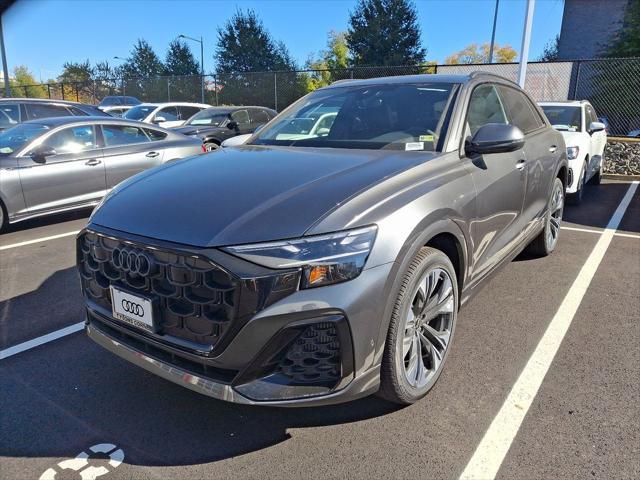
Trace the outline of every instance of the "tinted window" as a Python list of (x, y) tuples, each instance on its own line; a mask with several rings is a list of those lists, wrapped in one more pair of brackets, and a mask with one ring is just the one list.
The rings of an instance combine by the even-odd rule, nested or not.
[(475, 88), (471, 96), (467, 116), (467, 120), (472, 136), (482, 126), (488, 123), (497, 123), (504, 124), (508, 123), (505, 112), (495, 86), (487, 84), (483, 84)]
[(126, 97), (125, 98), (125, 105), (137, 105), (141, 103), (137, 98), (128, 96)]
[(543, 126), (544, 123), (540, 116), (526, 96), (521, 92), (513, 88), (500, 86), (499, 89), (506, 108), (507, 113), (511, 124), (516, 126), (526, 134)]
[(241, 110), (231, 113), (231, 117), (233, 121), (237, 122), (239, 124), (246, 124), (250, 123), (248, 112), (245, 110)]
[(14, 125), (20, 122), (20, 111), (19, 104), (5, 103), (0, 103), (0, 128), (4, 129), (9, 128)]
[(267, 123), (270, 119), (270, 118), (266, 112), (262, 110), (253, 110), (249, 113), (251, 113), (251, 119), (252, 123), (260, 124)]
[(29, 118), (32, 119), (55, 117), (71, 116), (71, 114), (64, 106), (48, 104), (44, 103), (37, 103), (32, 104), (28, 104), (27, 107), (29, 114)]
[(128, 110), (122, 117), (132, 120), (137, 120), (139, 121), (144, 119), (152, 112), (156, 109), (156, 106), (150, 105), (138, 105)]
[(187, 123), (187, 125), (202, 125), (221, 126), (230, 117), (227, 111), (220, 112), (220, 110), (215, 108), (209, 108), (201, 111), (192, 117)]
[(300, 99), (256, 135), (251, 143), (258, 144), (346, 148), (381, 149), (434, 151), (437, 147), (439, 137), (446, 135), (442, 128), (446, 108), (456, 89), (456, 84), (435, 82), (418, 84), (402, 84), (398, 83), (334, 87), (316, 91)]
[(74, 153), (95, 149), (96, 147), (96, 139), (93, 126), (78, 126), (63, 129), (51, 135), (44, 143), (47, 146), (54, 148), (57, 154)]
[(123, 125), (103, 125), (102, 128), (105, 142), (105, 146), (117, 146), (148, 142), (149, 138), (145, 134), (141, 128), (133, 126)]
[(71, 111), (72, 115), (77, 116), (87, 116), (87, 113), (77, 108), (72, 106), (68, 106), (67, 108)]
[(177, 107), (173, 106), (168, 106), (170, 107), (165, 107), (160, 110), (156, 113), (155, 118), (164, 117), (165, 121), (175, 121), (179, 120)]
[(4, 131), (0, 133), (0, 156), (6, 156), (18, 151), (27, 145), (31, 141), (49, 130), (47, 126), (35, 124), (21, 124)]
[(201, 111), (201, 109), (197, 107), (187, 106), (181, 106), (180, 105), (179, 110), (181, 114), (181, 118), (182, 120), (186, 120), (190, 118), (196, 114)]
[(555, 129), (561, 131), (581, 131), (581, 108), (577, 106), (551, 105), (543, 105), (541, 107), (547, 118)]
[(167, 133), (151, 129), (146, 129), (146, 128), (142, 130), (144, 130), (152, 141), (156, 141), (165, 139), (167, 137)]

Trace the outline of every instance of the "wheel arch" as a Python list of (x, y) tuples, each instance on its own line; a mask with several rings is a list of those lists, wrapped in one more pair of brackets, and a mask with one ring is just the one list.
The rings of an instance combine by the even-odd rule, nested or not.
[(219, 146), (222, 142), (220, 139), (214, 136), (205, 136), (205, 137), (203, 140), (203, 144), (206, 143), (215, 143)]
[[(394, 300), (398, 294), (405, 273), (411, 261), (422, 247), (429, 246), (440, 250), (450, 259), (456, 273), (458, 288), (458, 303), (460, 304), (463, 294), (463, 288), (467, 280), (468, 257), (468, 243), (461, 227), (449, 217), (431, 223), (429, 218), (419, 224), (405, 242), (397, 256), (387, 280), (382, 298)], [(375, 349), (375, 361), (378, 366), (381, 362), (394, 303), (394, 301), (387, 301), (384, 308)]]

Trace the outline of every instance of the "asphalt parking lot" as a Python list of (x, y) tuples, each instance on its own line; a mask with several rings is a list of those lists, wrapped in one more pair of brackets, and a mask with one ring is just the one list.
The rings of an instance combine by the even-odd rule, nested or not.
[[(348, 404), (319, 408), (281, 409), (238, 406), (207, 398), (162, 380), (110, 354), (76, 332), (0, 359), (0, 473), (4, 479), (73, 478), (284, 478), (457, 478), (464, 472), (473, 473), (473, 459), (483, 462), (481, 445), (491, 445), (492, 432), (506, 435), (504, 460), (498, 462), (497, 479), (640, 478), (640, 188), (630, 198), (631, 183), (610, 181), (589, 187), (581, 207), (567, 207), (557, 252), (543, 260), (520, 256), (499, 273), (460, 314), (453, 349), (438, 384), (423, 401), (403, 409), (373, 397)], [(81, 295), (75, 269), (74, 233), (86, 223), (88, 211), (19, 223), (0, 236), (0, 349), (6, 356), (24, 343), (83, 321)], [(524, 370), (541, 373), (542, 385), (520, 406), (523, 418), (510, 437), (498, 420)], [(566, 308), (578, 309), (572, 314), (546, 375), (530, 360), (549, 333), (547, 327), (565, 314)], [(620, 223), (615, 232), (604, 230), (618, 211)], [(601, 262), (594, 265), (592, 253), (604, 248)], [(627, 210), (617, 208), (627, 196)], [(573, 294), (582, 287), (584, 296)], [(611, 234), (610, 244), (602, 239)]]

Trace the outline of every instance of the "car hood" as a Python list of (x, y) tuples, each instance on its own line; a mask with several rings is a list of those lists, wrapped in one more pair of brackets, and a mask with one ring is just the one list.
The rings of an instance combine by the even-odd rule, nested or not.
[(175, 131), (185, 135), (197, 135), (206, 133), (221, 132), (225, 132), (226, 128), (215, 127), (201, 126), (195, 126), (189, 125), (173, 129)]
[(560, 131), (565, 141), (566, 148), (567, 147), (577, 146), (582, 147), (588, 137), (588, 134), (584, 132), (578, 132)]
[(249, 146), (245, 145), (220, 150), (145, 172), (116, 188), (117, 192), (109, 197), (93, 215), (92, 224), (155, 239), (202, 247), (210, 247), (300, 237), (321, 218), (364, 189), (436, 157), (435, 153), (374, 150)]

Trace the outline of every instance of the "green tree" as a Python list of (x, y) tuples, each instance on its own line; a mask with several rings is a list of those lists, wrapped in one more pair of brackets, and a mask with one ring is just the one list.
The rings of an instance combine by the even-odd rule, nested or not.
[(345, 78), (345, 73), (348, 74), (346, 70), (350, 64), (350, 55), (346, 40), (346, 32), (330, 31), (328, 35), (327, 49), (320, 52), (319, 58), (314, 59), (310, 58), (306, 64), (306, 68), (312, 70), (317, 70), (307, 74), (304, 78), (307, 92), (312, 91), (318, 88), (328, 85), (334, 81), (340, 79)]
[(200, 67), (189, 47), (186, 43), (177, 39), (172, 41), (169, 45), (164, 64), (166, 75), (198, 75), (200, 72)]
[[(487, 63), (489, 59), (490, 44), (488, 42), (481, 45), (474, 43), (468, 45), (458, 52), (446, 57), (445, 64), (474, 64)], [(517, 56), (517, 52), (509, 45), (502, 46), (494, 44), (493, 59), (493, 63), (509, 63), (514, 61)]]
[(554, 61), (558, 61), (558, 51), (559, 39), (560, 37), (558, 33), (554, 38), (555, 39), (550, 40), (546, 43), (542, 53), (538, 60), (546, 62)]
[(167, 92), (168, 90), (165, 79), (157, 78), (164, 74), (164, 66), (158, 56), (148, 42), (140, 38), (134, 46), (130, 56), (122, 66), (122, 73), (125, 78), (124, 87), (128, 95), (133, 95), (144, 101), (156, 101), (167, 98)]
[(610, 45), (606, 50), (606, 57), (640, 57), (640, 0), (631, 0), (628, 4), (621, 29), (616, 33)]
[(224, 104), (257, 104), (279, 108), (289, 104), (303, 93), (303, 86), (298, 75), (294, 73), (283, 74), (261, 73), (248, 73), (252, 72), (295, 71), (296, 65), (283, 43), (274, 40), (254, 11), (250, 10), (245, 11), (239, 10), (218, 30), (218, 37), (214, 58), (216, 62), (220, 94), (220, 101)]
[(22, 96), (30, 98), (47, 98), (47, 89), (38, 83), (26, 66), (16, 66), (13, 71), (13, 79), (10, 79), (10, 85), (13, 96)]
[(350, 13), (348, 32), (346, 38), (347, 44), (352, 56), (352, 63), (356, 66), (382, 66), (410, 64), (415, 65), (424, 61), (427, 51), (421, 46), (420, 35), (420, 30), (417, 19), (417, 11), (413, 3), (409, 0), (359, 0), (355, 10)]
[(94, 70), (91, 66), (89, 60), (82, 62), (65, 62), (63, 66), (63, 71), (58, 77), (57, 81), (62, 84), (64, 98), (79, 101), (85, 103), (95, 103), (95, 90), (93, 80), (94, 74)]

